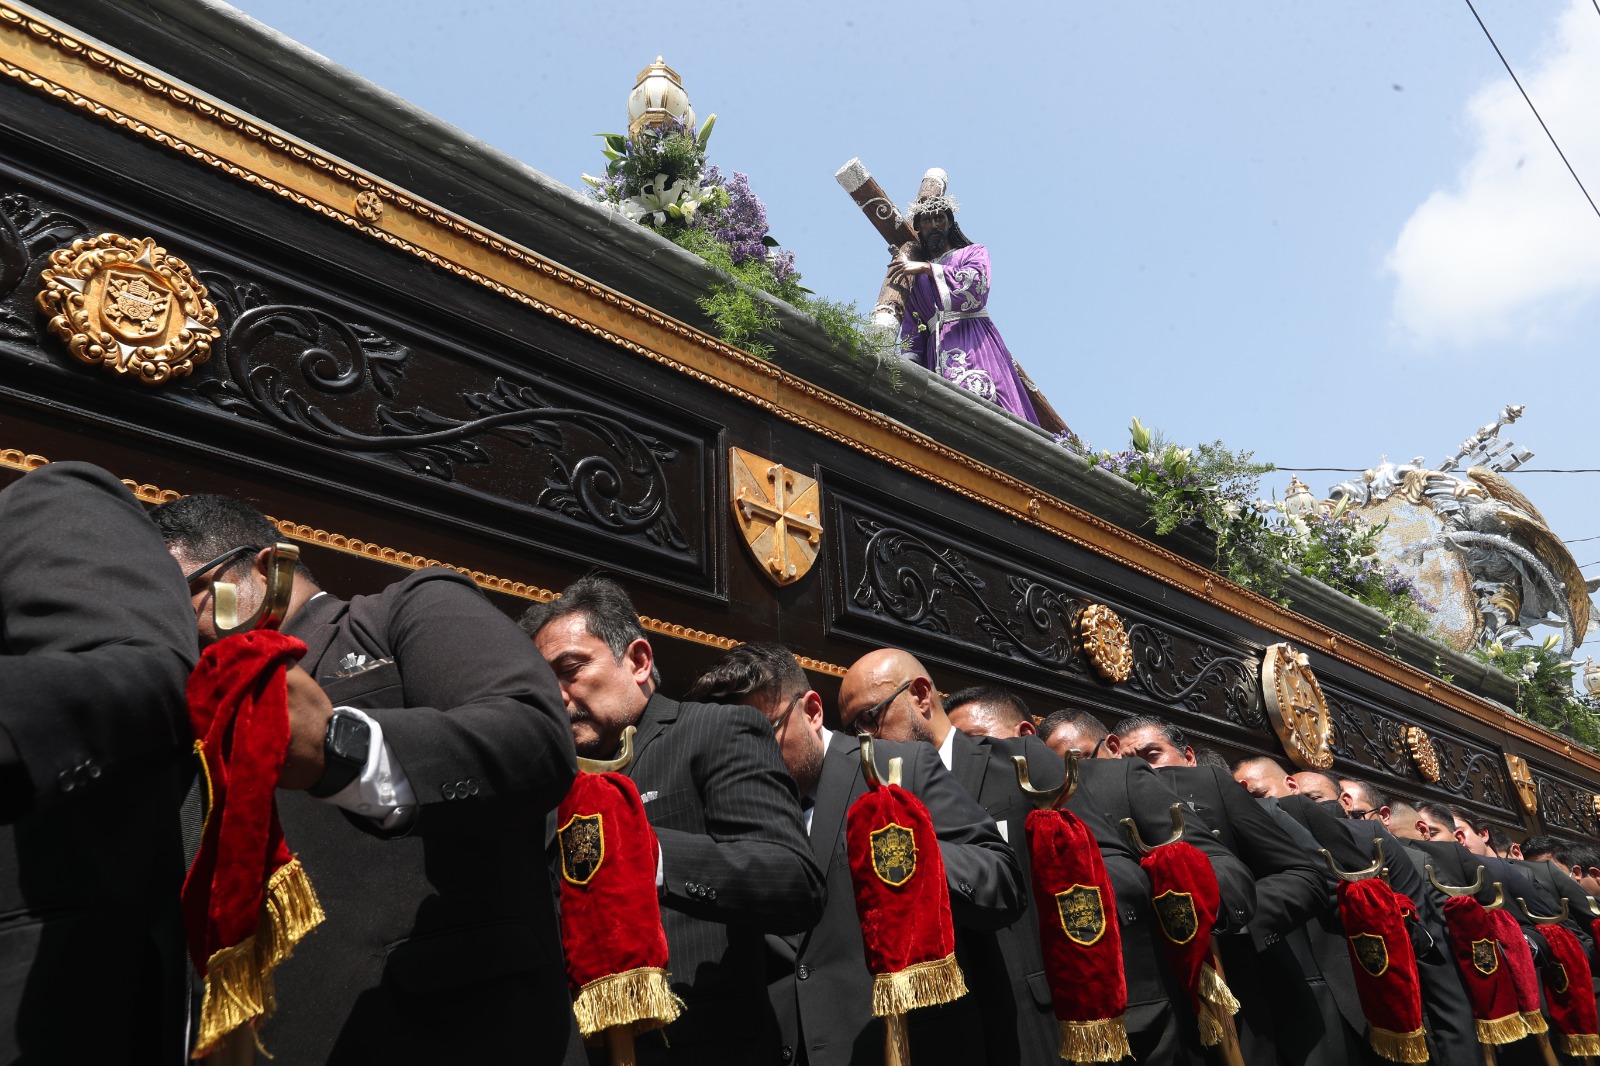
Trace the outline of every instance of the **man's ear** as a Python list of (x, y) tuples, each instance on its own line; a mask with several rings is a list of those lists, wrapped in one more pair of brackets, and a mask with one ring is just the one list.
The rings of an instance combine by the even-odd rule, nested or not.
[(1185, 746), (1182, 750), (1182, 754), (1186, 765), (1192, 767), (1197, 766), (1197, 759), (1192, 746)]
[(1285, 786), (1290, 793), (1297, 793), (1301, 790), (1293, 774), (1285, 774)]
[(638, 638), (631, 642), (625, 650), (623, 659), (636, 684), (643, 685), (649, 683), (653, 662), (653, 649), (646, 639)]
[(1025, 718), (1021, 722), (1018, 727), (1017, 736), (1034, 736), (1038, 734), (1033, 722)]
[(1110, 757), (1121, 757), (1122, 753), (1120, 740), (1115, 733), (1108, 733), (1103, 743), (1103, 749)]
[(822, 698), (815, 690), (808, 690), (802, 698), (799, 712), (804, 715), (808, 729), (820, 736), (825, 710)]
[(1387, 804), (1377, 809), (1379, 814), (1380, 820), (1387, 827), (1391, 819), (1392, 813), (1391, 809)]
[(933, 685), (930, 678), (919, 676), (913, 679), (908, 687), (909, 692), (918, 705), (918, 713), (925, 718), (931, 718), (932, 708)]

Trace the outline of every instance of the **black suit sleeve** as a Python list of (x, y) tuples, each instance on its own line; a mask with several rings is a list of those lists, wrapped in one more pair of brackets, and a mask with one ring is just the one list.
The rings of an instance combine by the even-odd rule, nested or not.
[(1000, 834), (993, 819), (944, 766), (932, 745), (919, 743), (908, 746), (915, 750), (917, 793), (933, 820), (949, 887), (953, 922), (958, 926), (992, 931), (1007, 926), (1021, 915), (1026, 891), (1014, 853)]
[(0, 494), (0, 729), (15, 754), (0, 761), (0, 821), (11, 822), (24, 813), (95, 791), (125, 766), (172, 755), (190, 742), (183, 687), (197, 656), (195, 618), (177, 565), (128, 489), (104, 471), (83, 463), (58, 463), (39, 468)]
[[(822, 876), (814, 860), (792, 780), (785, 769), (769, 723), (754, 707), (718, 706), (706, 713), (694, 713), (695, 704), (682, 704), (683, 716), (673, 728), (705, 733), (682, 742), (696, 764), (692, 769), (703, 805), (704, 833), (657, 826), (667, 901), (678, 909), (723, 923), (755, 925), (767, 933), (792, 934), (810, 928), (820, 919), (826, 899)], [(714, 887), (714, 899), (689, 895), (689, 884)]]
[[(431, 569), (417, 572), (395, 586), (386, 618), (365, 617), (362, 600), (352, 602), (351, 621), (357, 625), (381, 625), (400, 677), (399, 689), (373, 695), (379, 706), (358, 705), (382, 725), (385, 740), (411, 783), (422, 809), (416, 832), (483, 831), (485, 808), (481, 803), (448, 804), (443, 789), (469, 778), (478, 786), (480, 799), (535, 819), (555, 807), (567, 792), (576, 773), (576, 757), (560, 691), (553, 674), (522, 630), (491, 605), (469, 579), (450, 571)], [(330, 687), (330, 697), (338, 704), (337, 685)]]
[[(1256, 910), (1255, 882), (1246, 866), (1215, 839), (1197, 817), (1186, 817), (1183, 839), (1204, 853), (1211, 863), (1218, 880), (1222, 904), (1218, 930), (1223, 932), (1244, 929)], [(1129, 809), (1142, 837), (1148, 842), (1164, 841), (1172, 834), (1170, 807), (1175, 803), (1182, 805), (1181, 799), (1167, 783), (1161, 780), (1154, 769), (1141, 759), (1123, 759), (1129, 770), (1127, 778)]]
[(1225, 813), (1241, 858), (1256, 878), (1256, 911), (1249, 925), (1260, 934), (1281, 935), (1306, 923), (1322, 911), (1328, 903), (1327, 885), (1307, 854), (1246, 791), (1222, 770), (1213, 770)]

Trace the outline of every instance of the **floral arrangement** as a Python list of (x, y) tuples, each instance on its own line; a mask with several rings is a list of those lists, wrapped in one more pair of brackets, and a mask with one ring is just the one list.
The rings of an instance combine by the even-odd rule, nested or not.
[(1600, 750), (1600, 699), (1574, 691), (1573, 677), (1577, 664), (1560, 656), (1558, 636), (1550, 635), (1540, 644), (1525, 644), (1507, 647), (1498, 642), (1472, 653), (1481, 661), (1496, 668), (1517, 683), (1516, 711), (1536, 724), (1566, 736), (1591, 749)]
[(1118, 452), (1084, 450), (1091, 464), (1123, 477), (1142, 490), (1155, 535), (1167, 535), (1182, 527), (1206, 528), (1216, 537), (1215, 569), (1237, 583), (1283, 603), (1282, 574), (1293, 571), (1318, 580), (1383, 613), (1395, 625), (1422, 631), (1435, 608), (1397, 567), (1380, 563), (1376, 546), (1383, 529), (1337, 507), (1329, 513), (1272, 516), (1273, 508), (1259, 506), (1255, 500), (1261, 476), (1276, 469), (1272, 464), (1252, 462), (1253, 453), (1231, 451), (1219, 440), (1189, 448), (1173, 444), (1135, 418), (1130, 427), (1130, 446)]
[(782, 248), (771, 234), (765, 206), (751, 187), (747, 174), (736, 172), (729, 176), (707, 161), (706, 148), (717, 117), (713, 114), (698, 131), (678, 122), (643, 130), (636, 135), (601, 134), (607, 165), (602, 176), (582, 175), (592, 197), (632, 221), (645, 225), (697, 255), (729, 277), (729, 284), (714, 286), (700, 302), (722, 339), (760, 357), (770, 357), (774, 350), (760, 338), (778, 329), (779, 317), (770, 305), (753, 294), (760, 291), (784, 300), (816, 318), (835, 347), (852, 360), (875, 355), (878, 342), (866, 319), (854, 305), (819, 298), (801, 286), (793, 252)]

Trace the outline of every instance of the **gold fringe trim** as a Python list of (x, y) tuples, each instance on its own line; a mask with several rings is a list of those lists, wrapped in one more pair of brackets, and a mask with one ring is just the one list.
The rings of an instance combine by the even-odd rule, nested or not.
[(295, 945), (325, 920), (325, 914), (308, 875), (296, 857), (276, 871), (268, 881), (264, 902), (263, 928), (269, 935), (263, 940), (258, 934), (258, 942), (263, 948), (260, 963), (264, 971), (270, 972), (290, 956)]
[(1600, 1035), (1590, 1034), (1564, 1034), (1557, 1032), (1556, 1037), (1556, 1043), (1565, 1054), (1574, 1057), (1589, 1057), (1600, 1056)]
[(1549, 1027), (1543, 1015), (1537, 1011), (1533, 1012), (1523, 1012), (1521, 1016), (1527, 1027), (1529, 1033), (1533, 1035), (1545, 1034), (1549, 1031)]
[(1213, 1047), (1219, 1044), (1224, 1036), (1226, 1020), (1239, 1012), (1241, 1005), (1223, 979), (1208, 962), (1201, 967), (1200, 980), (1200, 1007), (1197, 1018), (1202, 1046)]
[(875, 975), (872, 994), (872, 1015), (879, 1017), (906, 1013), (916, 1008), (947, 1003), (966, 995), (968, 990), (963, 974), (953, 954), (942, 959), (914, 964), (894, 973)]
[(265, 890), (257, 933), (238, 944), (220, 949), (209, 958), (193, 1059), (204, 1059), (227, 1034), (270, 1015), (276, 1007), (273, 971), (290, 956), (296, 944), (326, 918), (308, 875), (297, 859), (293, 859), (271, 875)]
[(594, 980), (582, 986), (575, 1000), (573, 1009), (580, 1032), (585, 1039), (597, 1036), (607, 1029), (628, 1025), (635, 1034), (661, 1028), (677, 1019), (685, 1005), (671, 990), (669, 976), (665, 970), (652, 967), (641, 967)]
[(1514, 1013), (1498, 1019), (1475, 1019), (1476, 1036), (1481, 1044), (1506, 1044), (1516, 1042), (1530, 1035), (1530, 1030), (1523, 1014)]
[(1059, 1058), (1072, 1063), (1119, 1062), (1132, 1056), (1123, 1017), (1116, 1017), (1084, 1022), (1064, 1021), (1059, 1022), (1060, 1033)]
[(1430, 1060), (1423, 1029), (1405, 1033), (1388, 1030), (1369, 1025), (1368, 1035), (1369, 1045), (1380, 1056), (1393, 1062), (1410, 1063), (1425, 1063)]

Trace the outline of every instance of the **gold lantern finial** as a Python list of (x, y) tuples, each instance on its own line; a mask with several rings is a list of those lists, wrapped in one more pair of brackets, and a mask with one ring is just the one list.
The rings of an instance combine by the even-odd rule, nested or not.
[(629, 136), (636, 136), (645, 129), (664, 126), (673, 121), (679, 121), (692, 129), (695, 125), (695, 116), (688, 97), (678, 74), (665, 64), (663, 57), (658, 56), (654, 62), (641, 71), (628, 100)]

